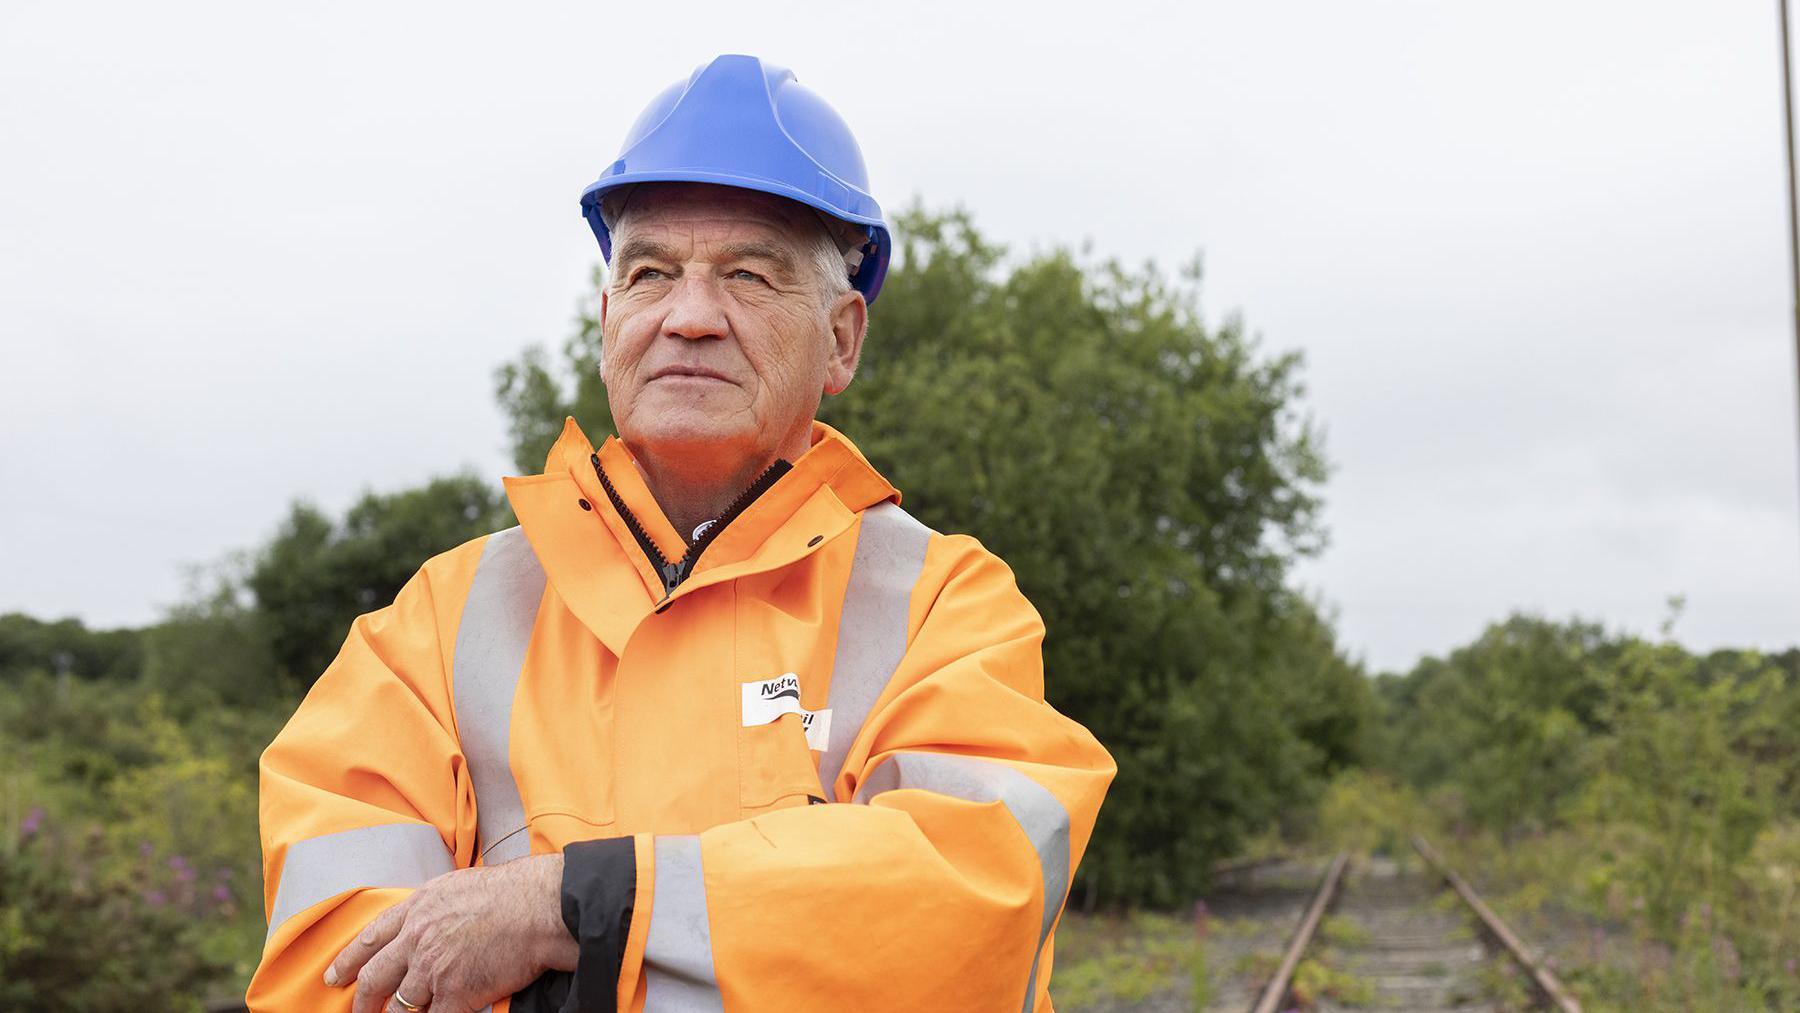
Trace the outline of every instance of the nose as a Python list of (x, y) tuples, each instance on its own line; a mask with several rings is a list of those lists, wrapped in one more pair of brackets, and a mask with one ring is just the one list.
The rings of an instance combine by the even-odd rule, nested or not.
[(722, 294), (710, 279), (691, 273), (678, 281), (669, 295), (669, 306), (661, 328), (663, 336), (693, 340), (725, 337), (729, 329)]

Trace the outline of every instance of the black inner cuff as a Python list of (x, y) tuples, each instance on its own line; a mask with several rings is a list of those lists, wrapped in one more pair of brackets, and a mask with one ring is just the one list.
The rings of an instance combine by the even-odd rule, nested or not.
[(512, 998), (515, 1013), (617, 1013), (617, 988), (627, 936), (634, 908), (636, 884), (635, 844), (631, 836), (575, 843), (565, 847), (561, 892), (562, 921), (580, 946), (577, 967), (573, 973), (558, 971), (546, 973)]

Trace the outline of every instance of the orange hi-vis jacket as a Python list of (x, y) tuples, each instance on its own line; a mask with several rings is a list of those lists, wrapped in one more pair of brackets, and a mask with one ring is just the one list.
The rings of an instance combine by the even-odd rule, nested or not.
[[(898, 493), (840, 433), (815, 422), (811, 448), (789, 469), (765, 477), (684, 564), (689, 545), (665, 519), (622, 443), (608, 438), (597, 454), (571, 418), (540, 475), (504, 481), (519, 524), (429, 559), (389, 606), (356, 619), (340, 652), (261, 759), (261, 827), (269, 933), (247, 999), (253, 1011), (348, 1011), (354, 989), (323, 986), (325, 967), (376, 915), (444, 871), (564, 851), (564, 919), (581, 943), (580, 998), (562, 1006), (496, 996), (493, 1010), (768, 1011), (1048, 1011), (1053, 929), (1115, 766), (1093, 735), (1044, 701), (1040, 620), (1005, 564), (969, 536), (936, 534), (900, 510)], [(590, 912), (570, 922), (572, 864), (585, 848), (610, 848), (618, 932), (610, 962), (589, 952)], [(591, 967), (603, 967), (613, 994), (595, 995)], [(588, 898), (592, 918), (604, 923), (606, 901)]]

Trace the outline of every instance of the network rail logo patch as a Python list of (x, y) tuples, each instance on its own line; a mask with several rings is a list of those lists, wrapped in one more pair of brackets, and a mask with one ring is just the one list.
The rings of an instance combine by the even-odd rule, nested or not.
[(800, 703), (800, 684), (797, 674), (791, 672), (769, 679), (742, 683), (742, 726), (749, 727), (769, 724), (785, 714), (799, 714), (809, 748), (818, 751), (824, 750), (829, 740), (831, 710), (827, 708), (815, 711), (805, 710)]

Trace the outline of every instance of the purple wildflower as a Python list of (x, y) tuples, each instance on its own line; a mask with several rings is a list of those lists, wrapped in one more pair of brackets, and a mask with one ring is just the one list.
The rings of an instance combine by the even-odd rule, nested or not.
[(20, 831), (23, 836), (28, 837), (35, 835), (42, 827), (45, 816), (44, 810), (40, 807), (33, 807), (20, 823)]

